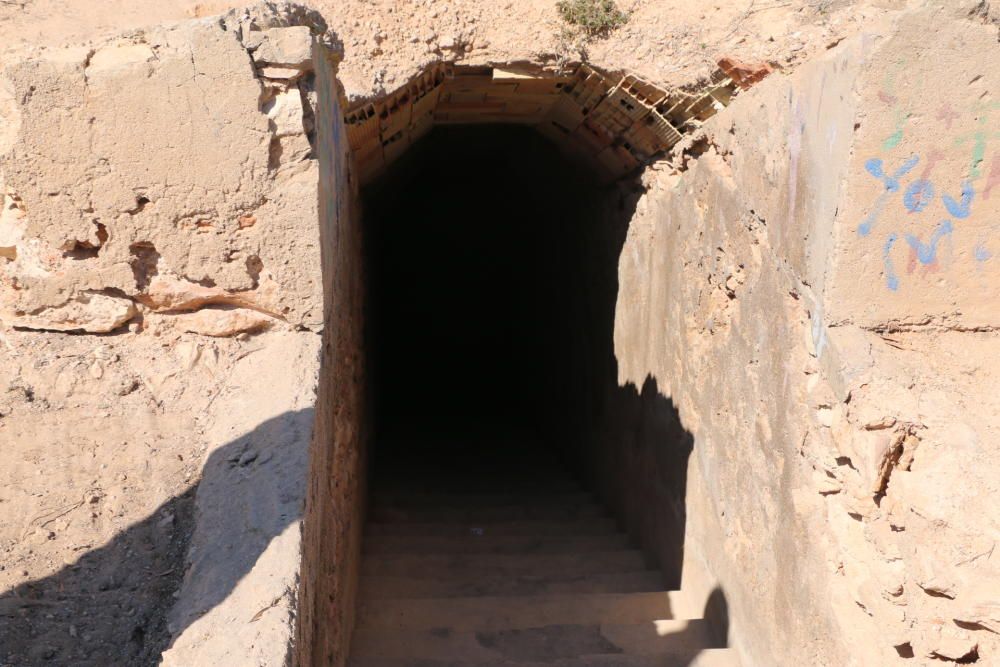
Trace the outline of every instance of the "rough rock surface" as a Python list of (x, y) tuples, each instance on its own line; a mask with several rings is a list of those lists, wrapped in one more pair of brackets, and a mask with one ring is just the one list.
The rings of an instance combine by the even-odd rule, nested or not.
[[(1000, 580), (995, 551), (1000, 529), (996, 507), (1000, 466), (997, 343), (1000, 312), (990, 226), (998, 214), (988, 175), (992, 158), (975, 139), (997, 111), (985, 91), (1000, 85), (986, 58), (965, 58), (964, 53), (998, 54), (996, 26), (935, 8), (904, 13), (849, 40), (787, 77), (769, 77), (706, 124), (703, 151), (681, 175), (652, 171), (622, 254), (616, 336), (621, 382), (640, 386), (650, 375), (673, 401), (694, 441), (687, 479), (684, 588), (725, 591), (735, 640), (749, 664), (906, 664), (910, 654), (927, 664), (959, 660), (990, 664), (1000, 659), (1000, 643), (990, 625)], [(631, 471), (637, 481), (652, 475), (648, 466)]]
[[(347, 50), (339, 75), (347, 98), (370, 97), (397, 86), (430, 60), (551, 62), (580, 57), (548, 2), (320, 2), (317, 11), (277, 3), (226, 13), (228, 3), (21, 0), (0, 4), (0, 33), (7, 37), (0, 75), (0, 436), (9, 464), (0, 470), (0, 662), (15, 664), (147, 664), (165, 652), (166, 664), (283, 664), (295, 635), (302, 663), (341, 662), (350, 620), (363, 458), (360, 278), (351, 175), (332, 77), (338, 39)], [(659, 84), (690, 85), (705, 77), (719, 61), (752, 86), (678, 148), (672, 163), (651, 166), (620, 260), (615, 347), (622, 386), (656, 383), (695, 440), (687, 474), (684, 585), (694, 596), (720, 586), (728, 598), (732, 642), (748, 664), (882, 665), (1000, 660), (1000, 572), (997, 565), (1000, 385), (996, 220), (997, 27), (988, 6), (978, 3), (790, 3), (757, 7), (649, 0), (625, 4), (633, 16), (625, 29), (584, 46), (597, 64), (640, 71)], [(623, 466), (638, 489), (658, 487), (656, 451), (639, 449)], [(755, 81), (767, 67), (789, 74)], [(188, 15), (196, 20), (143, 28)]]
[(78, 48), (33, 48), (3, 59), (0, 76), (0, 440), (12, 463), (0, 475), (0, 664), (155, 664), (165, 649), (167, 663), (282, 664), (292, 637), (308, 449), (312, 436), (324, 302), (318, 217), (319, 165), (313, 150), (317, 62), (337, 58), (321, 17), (297, 6), (263, 5), (215, 18), (135, 31)]
[[(631, 16), (627, 24), (604, 39), (583, 42), (566, 32), (566, 25), (559, 17), (554, 0), (430, 0), (401, 2), (397, 0), (313, 0), (309, 4), (321, 13), (344, 44), (345, 58), (338, 75), (350, 99), (372, 97), (398, 87), (426, 65), (437, 60), (461, 60), (471, 64), (524, 60), (553, 63), (565, 58), (578, 59), (583, 55), (608, 69), (640, 71), (652, 82), (668, 86), (690, 85), (713, 74), (718, 59), (728, 55), (749, 63), (773, 62), (776, 67), (792, 68), (903, 3), (860, 0), (841, 2), (802, 0), (780, 3), (740, 2), (705, 3), (700, 0), (620, 0), (618, 4)], [(134, 0), (103, 3), (98, 7), (87, 0), (22, 0), (0, 5), (0, 32), (10, 37), (7, 49), (24, 44), (75, 44), (130, 28), (137, 28), (164, 21), (211, 16), (245, 4), (239, 0)]]

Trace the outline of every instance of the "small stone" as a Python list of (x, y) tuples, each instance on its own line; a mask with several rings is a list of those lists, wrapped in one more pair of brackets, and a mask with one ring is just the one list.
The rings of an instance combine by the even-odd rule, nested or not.
[(269, 328), (277, 321), (273, 318), (253, 310), (240, 308), (224, 309), (205, 308), (194, 313), (178, 315), (174, 319), (177, 326), (184, 331), (215, 337), (231, 337), (243, 332), (250, 333), (259, 331)]
[(976, 641), (968, 638), (950, 637), (942, 637), (935, 642), (929, 653), (929, 657), (933, 657), (937, 656), (946, 659), (958, 661), (972, 656), (978, 651), (978, 645)]
[(96, 360), (105, 361), (109, 361), (116, 357), (111, 347), (107, 345), (100, 345), (94, 349), (92, 353)]
[(281, 65), (300, 71), (312, 69), (312, 39), (311, 32), (308, 26), (292, 26), (294, 27), (274, 28), (257, 32), (250, 32), (246, 39), (245, 45), (252, 50), (252, 56), (256, 65)]
[(261, 76), (268, 79), (283, 80), (291, 80), (296, 79), (304, 73), (303, 70), (293, 67), (271, 66), (265, 66), (258, 69)]
[[(280, 93), (269, 103), (265, 110), (272, 125), (274, 136), (279, 137), (305, 134), (302, 121), (304, 113), (301, 95), (298, 90), (294, 88), (288, 91)], [(242, 224), (242, 217), (240, 227), (244, 228)]]
[(755, 63), (747, 63), (731, 57), (722, 57), (717, 63), (720, 69), (738, 85), (744, 90), (749, 88), (773, 72), (773, 68), (770, 64), (765, 62)]
[(976, 591), (966, 603), (964, 609), (956, 613), (955, 620), (981, 626), (994, 633), (1000, 633), (1000, 584), (995, 584)]
[(880, 430), (890, 428), (896, 424), (896, 419), (890, 416), (886, 416), (879, 419), (870, 421), (864, 425), (864, 430)]
[(136, 314), (135, 305), (131, 299), (92, 292), (82, 292), (61, 305), (42, 308), (31, 313), (14, 314), (0, 313), (0, 318), (13, 326), (39, 330), (64, 331), (81, 331), (93, 333), (108, 333), (123, 325)]
[(956, 597), (956, 592), (953, 584), (941, 578), (933, 578), (931, 579), (921, 580), (917, 582), (920, 588), (931, 595), (953, 599)]

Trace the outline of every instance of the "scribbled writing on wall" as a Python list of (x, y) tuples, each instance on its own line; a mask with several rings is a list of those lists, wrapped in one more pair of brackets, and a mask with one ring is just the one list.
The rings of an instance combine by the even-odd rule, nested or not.
[[(987, 200), (995, 186), (1000, 184), (1000, 150), (994, 154), (988, 172), (985, 164), (988, 147), (994, 139), (1000, 139), (1000, 132), (993, 130), (989, 121), (990, 113), (1000, 109), (1000, 103), (979, 104), (973, 110), (976, 122), (974, 131), (952, 136), (949, 145), (932, 147), (923, 154), (905, 153), (889, 156), (889, 152), (903, 145), (906, 122), (914, 114), (901, 112), (897, 96), (892, 94), (893, 77), (889, 76), (878, 98), (889, 107), (893, 116), (892, 131), (881, 143), (882, 155), (869, 157), (864, 164), (865, 173), (879, 182), (878, 195), (855, 230), (860, 237), (871, 237), (880, 244), (884, 283), (889, 290), (898, 291), (906, 275), (939, 271), (944, 257), (969, 257), (979, 265), (993, 258), (989, 240), (968, 223), (977, 199)], [(968, 156), (966, 172), (950, 182), (933, 179), (934, 169), (954, 151)], [(962, 117), (947, 104), (939, 108), (935, 117), (944, 129), (950, 129)], [(908, 250), (909, 258), (904, 267), (896, 266), (893, 260), (903, 248)], [(956, 244), (963, 250), (959, 253), (953, 252)]]

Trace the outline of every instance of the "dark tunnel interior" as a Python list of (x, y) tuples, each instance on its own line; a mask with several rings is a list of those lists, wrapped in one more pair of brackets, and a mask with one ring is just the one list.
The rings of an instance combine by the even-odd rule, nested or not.
[(459, 464), (470, 456), (485, 461), (491, 446), (501, 443), (508, 453), (520, 446), (546, 456), (598, 407), (601, 385), (615, 379), (612, 334), (618, 258), (629, 214), (619, 187), (599, 184), (592, 172), (568, 159), (533, 129), (516, 126), (482, 125), (436, 127), (363, 193), (368, 275), (368, 342), (374, 428), (376, 475), (382, 461), (414, 458), (432, 465)]
[(604, 184), (590, 167), (568, 157), (533, 129), (511, 125), (437, 126), (362, 193), (367, 295), (365, 319), (370, 416), (368, 475), (370, 498), (384, 498), (386, 493), (550, 491), (564, 484), (585, 490), (601, 500), (632, 539), (663, 571), (668, 584), (679, 584), (683, 552), (687, 463), (694, 443), (670, 397), (664, 395), (651, 375), (640, 385), (619, 383), (614, 337), (619, 258), (643, 188), (636, 179)]

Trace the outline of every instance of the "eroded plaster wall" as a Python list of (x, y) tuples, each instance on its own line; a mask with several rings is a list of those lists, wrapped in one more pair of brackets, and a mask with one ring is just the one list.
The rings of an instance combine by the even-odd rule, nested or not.
[[(319, 14), (295, 5), (268, 3), (216, 17), (143, 30), (79, 49), (38, 50), (5, 60), (0, 75), (0, 341), (0, 439), (9, 462), (2, 474), (4, 520), (0, 529), (5, 567), (0, 573), (0, 660), (19, 665), (44, 660), (114, 664), (163, 664), (283, 664), (291, 655), (303, 544), (301, 531), (314, 429), (319, 452), (331, 432), (329, 408), (317, 410), (317, 395), (328, 396), (334, 352), (331, 287), (352, 265), (329, 271), (334, 254), (357, 251), (341, 242), (338, 227), (347, 216), (345, 141), (315, 127), (320, 95), (328, 115), (338, 116), (333, 40)], [(42, 606), (19, 603), (26, 598), (43, 599)]]
[[(706, 124), (702, 151), (681, 175), (649, 174), (650, 191), (640, 202), (622, 253), (615, 339), (620, 384), (641, 387), (650, 376), (694, 440), (686, 477), (683, 589), (698, 605), (717, 586), (724, 594), (730, 618), (730, 637), (748, 664), (868, 665), (977, 659), (985, 665), (997, 659), (996, 481), (1000, 467), (997, 451), (996, 276), (991, 253), (995, 203), (990, 199), (995, 72), (987, 66), (998, 53), (996, 27), (940, 8), (902, 14), (843, 43), (788, 77), (771, 77)], [(656, 465), (638, 465), (633, 488), (656, 487)], [(637, 436), (638, 457), (653, 461), (657, 452)]]

